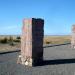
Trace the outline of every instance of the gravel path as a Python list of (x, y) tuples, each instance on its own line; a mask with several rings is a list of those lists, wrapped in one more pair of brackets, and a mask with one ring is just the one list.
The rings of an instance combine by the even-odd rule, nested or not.
[(18, 55), (19, 55), (19, 52), (4, 54), (0, 55), (0, 75), (75, 75), (75, 50), (70, 48), (70, 45), (63, 45), (61, 46), (56, 46), (52, 47), (44, 48), (44, 60), (47, 62), (45, 64), (41, 66), (31, 67), (24, 66), (16, 63)]

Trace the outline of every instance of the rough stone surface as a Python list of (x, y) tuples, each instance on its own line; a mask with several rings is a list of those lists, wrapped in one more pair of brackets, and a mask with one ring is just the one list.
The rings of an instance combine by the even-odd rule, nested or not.
[(71, 47), (74, 48), (75, 48), (75, 25), (73, 25), (72, 28), (72, 32), (71, 43)]
[[(33, 66), (35, 63), (35, 65), (42, 61), (43, 59), (43, 37), (44, 29), (43, 31), (44, 24), (44, 20), (40, 19), (30, 18), (32, 19), (24, 19), (23, 22), (22, 34), (21, 39), (21, 63), (25, 65)], [(18, 62), (20, 59), (19, 57)]]

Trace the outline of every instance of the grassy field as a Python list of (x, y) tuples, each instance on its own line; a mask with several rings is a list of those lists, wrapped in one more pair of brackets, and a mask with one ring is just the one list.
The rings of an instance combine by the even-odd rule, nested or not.
[[(0, 35), (0, 52), (6, 51), (10, 51), (19, 49), (20, 51), (21, 45), (21, 41), (20, 43), (21, 37), (20, 36), (14, 35)], [(69, 35), (65, 35), (63, 36), (44, 36), (44, 40), (43, 38), (44, 42), (44, 44), (48, 44), (46, 45), (51, 44), (59, 44), (70, 43), (71, 36)]]

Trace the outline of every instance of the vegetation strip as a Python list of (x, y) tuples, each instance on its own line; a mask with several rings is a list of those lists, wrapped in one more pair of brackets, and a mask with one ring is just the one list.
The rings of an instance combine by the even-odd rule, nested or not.
[[(45, 46), (42, 48), (52, 47), (56, 46), (67, 45), (71, 43), (67, 43), (65, 44), (61, 44), (51, 45)], [(9, 53), (20, 52), (22, 50), (16, 50), (12, 51), (0, 52), (0, 54), (5, 54)]]

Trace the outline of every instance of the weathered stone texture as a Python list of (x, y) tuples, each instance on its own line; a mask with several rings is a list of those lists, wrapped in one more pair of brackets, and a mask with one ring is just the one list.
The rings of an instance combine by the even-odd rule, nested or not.
[(75, 25), (73, 25), (72, 28), (72, 32), (71, 43), (71, 47), (74, 48), (75, 48)]
[(44, 20), (40, 19), (30, 18), (32, 19), (24, 19), (23, 22), (22, 34), (21, 39), (21, 56), (22, 64), (23, 64), (27, 65), (32, 66), (36, 64), (37, 64), (43, 60), (43, 42), (44, 28)]

